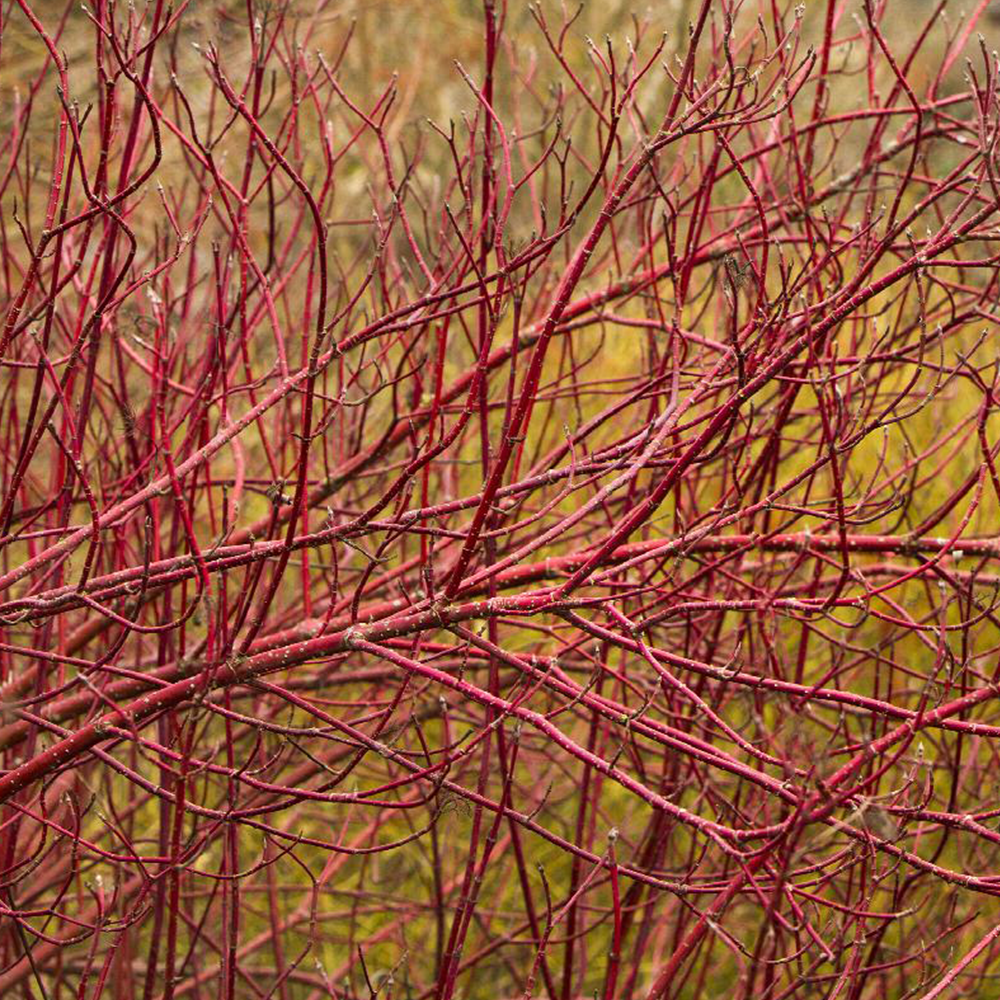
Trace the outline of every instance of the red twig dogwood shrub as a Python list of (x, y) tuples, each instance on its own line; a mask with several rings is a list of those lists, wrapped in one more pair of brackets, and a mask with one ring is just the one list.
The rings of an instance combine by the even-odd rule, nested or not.
[(29, 998), (528, 998), (882, 998), (995, 995), (1000, 884), (1000, 625), (998, 292), (1000, 77), (983, 0), (949, 19), (944, 2), (695, 0), (638, 13), (504, 2), (382, 7), (356, 30), (335, 3), (12, 3), (2, 5), (0, 180), (0, 996)]

